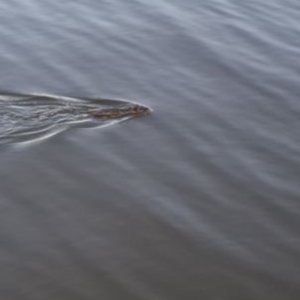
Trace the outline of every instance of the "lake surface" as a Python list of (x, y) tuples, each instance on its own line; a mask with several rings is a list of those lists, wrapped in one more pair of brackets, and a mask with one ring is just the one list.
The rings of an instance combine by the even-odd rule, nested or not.
[(127, 99), (150, 107), (154, 110), (151, 115), (104, 127), (70, 129), (46, 139), (0, 147), (0, 298), (4, 300), (92, 300), (96, 299), (215, 300), (251, 299), (272, 300), (300, 299), (300, 117), (300, 59), (300, 3), (295, 0), (238, 1), (230, 0), (99, 1), (91, 0), (57, 2), (48, 0), (13, 0), (0, 3), (0, 92), (50, 94), (81, 98)]

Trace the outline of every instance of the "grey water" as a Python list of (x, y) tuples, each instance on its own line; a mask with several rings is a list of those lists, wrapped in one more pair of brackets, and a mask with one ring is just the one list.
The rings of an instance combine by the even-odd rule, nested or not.
[[(299, 83), (300, 67), (300, 4), (295, 0), (236, 1), (232, 0), (97, 1), (93, 0), (55, 1), (14, 0), (0, 2), (0, 91), (18, 94), (48, 94), (81, 99), (89, 98), (126, 99), (153, 108), (154, 112), (148, 116), (103, 127), (77, 127), (46, 138), (0, 147), (0, 300), (148, 299), (162, 300), (203, 299), (229, 299), (295, 300), (300, 298), (300, 137), (300, 87)], [(1, 132), (12, 128), (11, 107), (6, 110), (1, 106), (0, 111)], [(36, 132), (44, 120), (31, 118), (28, 128), (20, 127), (25, 132)]]

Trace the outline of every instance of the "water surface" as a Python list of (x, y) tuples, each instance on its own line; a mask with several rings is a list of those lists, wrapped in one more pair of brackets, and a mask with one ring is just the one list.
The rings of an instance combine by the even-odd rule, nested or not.
[(49, 299), (160, 299), (229, 299), (295, 300), (300, 298), (299, 222), (300, 208), (299, 173), (300, 161), (299, 116), (300, 30), (298, 2), (273, 0), (244, 2), (231, 0), (195, 1), (97, 1), (93, 0), (57, 2), (46, 0), (14, 0), (0, 4), (0, 90), (20, 94), (42, 93), (84, 98), (129, 99), (153, 108), (155, 113), (147, 117), (102, 128), (77, 128), (39, 141), (0, 148), (0, 246), (0, 299), (18, 300)]

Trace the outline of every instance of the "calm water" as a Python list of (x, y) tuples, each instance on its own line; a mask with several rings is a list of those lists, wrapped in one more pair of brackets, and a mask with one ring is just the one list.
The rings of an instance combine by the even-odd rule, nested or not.
[(18, 93), (42, 93), (89, 98), (96, 97), (128, 99), (152, 107), (154, 114), (103, 128), (75, 128), (43, 140), (0, 147), (0, 298), (4, 300), (64, 300), (125, 299), (166, 300), (198, 299), (229, 300), (236, 299), (291, 300), (300, 298), (300, 136), (300, 104), (299, 100), (300, 50), (300, 4), (295, 0), (239, 1), (235, 0), (111, 1), (82, 0), (61, 2), (46, 0), (13, 0), (0, 3), (0, 91)]

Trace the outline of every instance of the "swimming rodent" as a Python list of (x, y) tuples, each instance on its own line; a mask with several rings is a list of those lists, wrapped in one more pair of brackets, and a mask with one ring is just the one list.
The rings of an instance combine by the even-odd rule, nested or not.
[(120, 118), (128, 116), (134, 116), (134, 117), (146, 115), (150, 113), (151, 109), (145, 106), (139, 104), (131, 103), (127, 103), (120, 107), (114, 108), (94, 108), (89, 110), (88, 113), (94, 117), (102, 117), (111, 119), (116, 118)]

